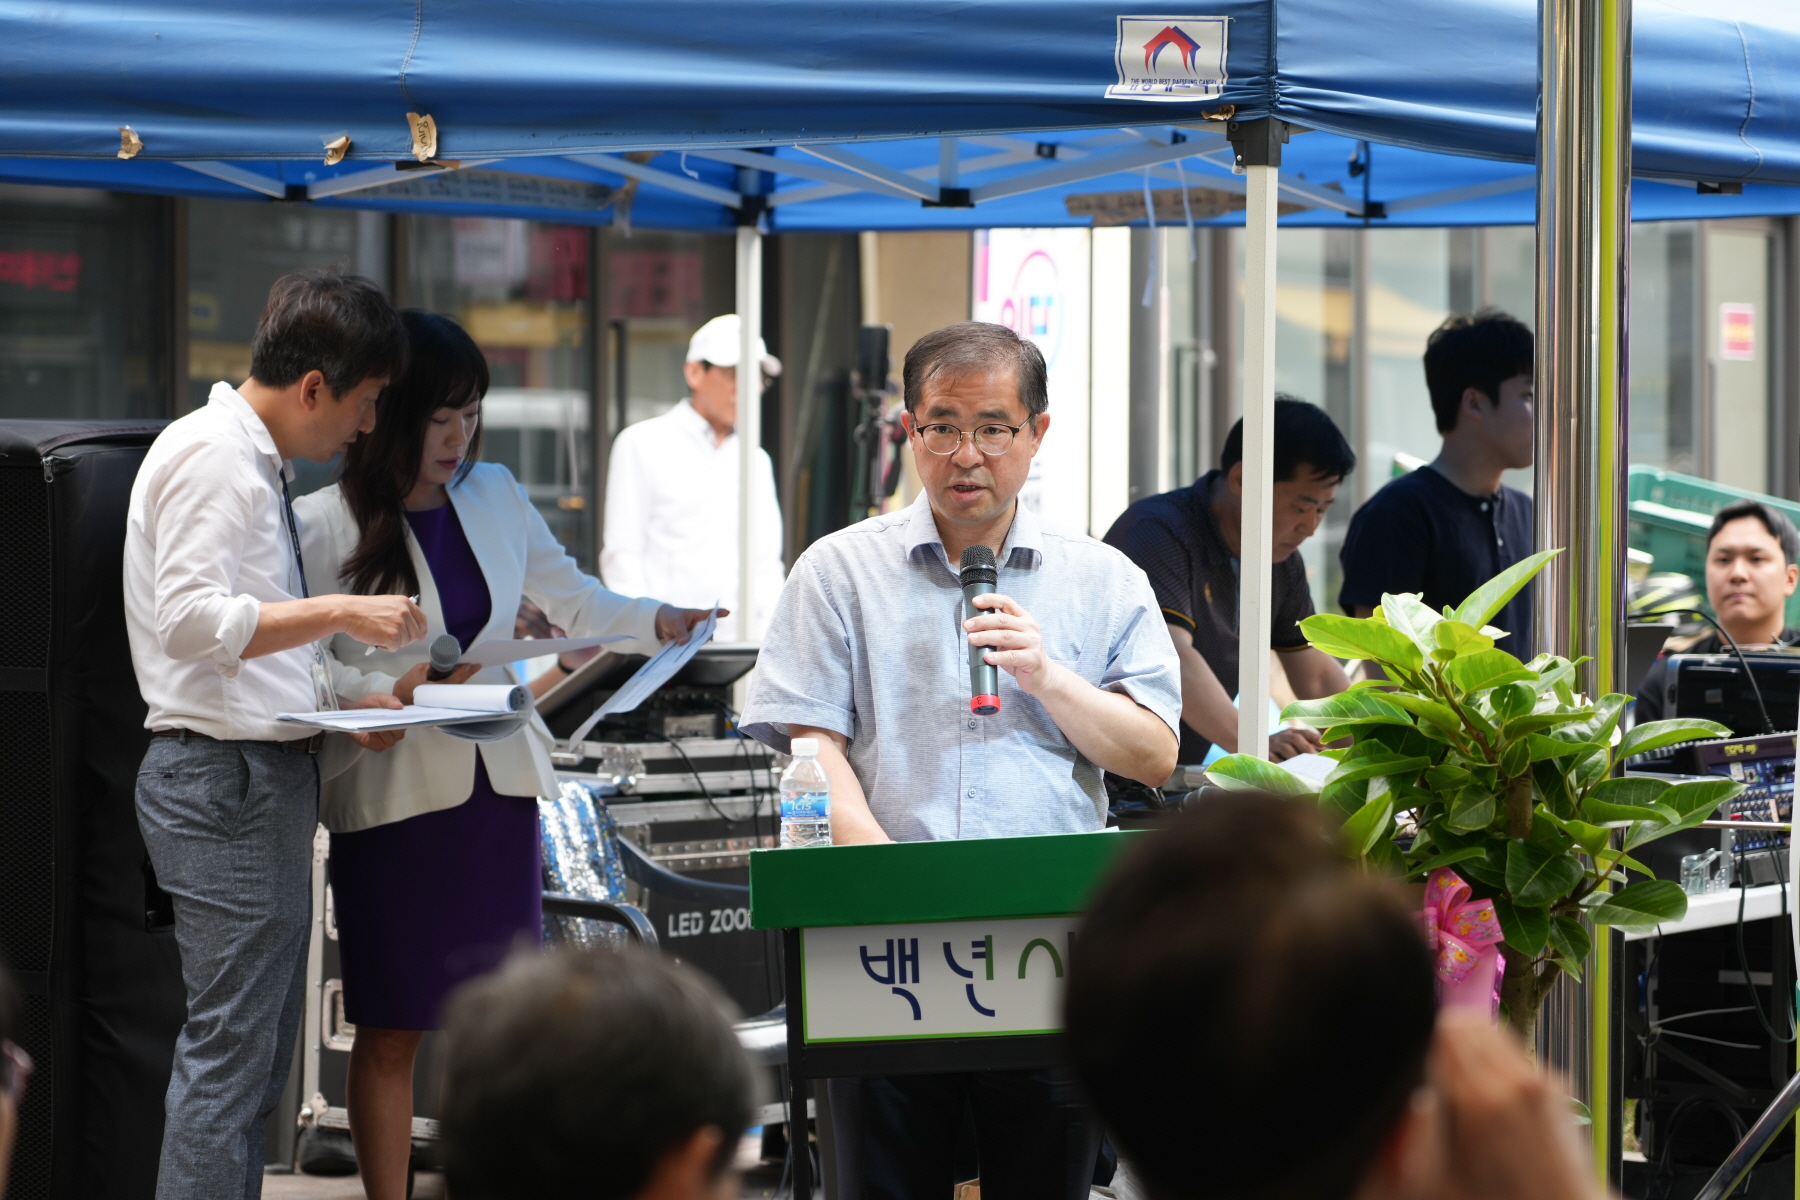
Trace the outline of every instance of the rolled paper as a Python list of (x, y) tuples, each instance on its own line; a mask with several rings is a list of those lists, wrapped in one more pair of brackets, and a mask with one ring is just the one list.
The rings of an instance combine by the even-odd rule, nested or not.
[(1452, 1007), (1486, 1007), (1492, 1016), (1498, 1008), (1498, 982), (1502, 969), (1499, 945), (1505, 935), (1492, 899), (1472, 900), (1472, 888), (1449, 868), (1438, 868), (1428, 877), (1419, 922), (1434, 957), (1440, 1005)]

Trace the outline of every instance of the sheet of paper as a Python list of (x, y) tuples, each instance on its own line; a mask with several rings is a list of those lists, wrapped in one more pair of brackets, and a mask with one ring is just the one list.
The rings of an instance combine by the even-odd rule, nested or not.
[(703, 644), (710, 640), (717, 624), (717, 605), (716, 601), (705, 620), (695, 627), (688, 641), (683, 644), (671, 642), (665, 644), (639, 668), (637, 672), (577, 728), (568, 740), (572, 744), (579, 743), (601, 719), (614, 713), (631, 711), (637, 708), (693, 658)]
[(349, 733), (381, 731), (494, 720), (497, 714), (491, 712), (480, 712), (463, 709), (418, 706), (414, 705), (395, 710), (376, 708), (277, 714), (277, 720), (323, 730)]
[(593, 648), (628, 639), (629, 635), (620, 634), (596, 637), (546, 639), (490, 639), (476, 644), (461, 656), (459, 663), (490, 667), (513, 662)]

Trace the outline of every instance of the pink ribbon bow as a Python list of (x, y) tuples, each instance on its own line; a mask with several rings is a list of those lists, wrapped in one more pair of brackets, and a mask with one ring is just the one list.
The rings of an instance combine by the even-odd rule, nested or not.
[(1439, 1004), (1452, 1007), (1487, 1007), (1491, 1015), (1498, 1011), (1500, 978), (1504, 969), (1498, 946), (1505, 936), (1491, 899), (1472, 900), (1472, 888), (1449, 868), (1438, 868), (1428, 878), (1419, 920), (1435, 959)]

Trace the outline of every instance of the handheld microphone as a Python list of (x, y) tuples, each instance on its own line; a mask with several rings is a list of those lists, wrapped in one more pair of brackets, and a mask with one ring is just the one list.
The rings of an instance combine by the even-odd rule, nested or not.
[(432, 640), (429, 648), (430, 658), (430, 666), (427, 677), (428, 681), (437, 682), (447, 678), (457, 667), (461, 654), (460, 644), (454, 636), (445, 633)]
[[(993, 553), (986, 545), (976, 544), (965, 549), (961, 557), (960, 579), (964, 601), (963, 608), (965, 620), (981, 615), (985, 610), (976, 608), (973, 602), (974, 597), (995, 591), (997, 583), (997, 566)], [(970, 711), (979, 715), (992, 715), (1000, 711), (1001, 703), (998, 693), (997, 668), (985, 661), (986, 646), (969, 645), (968, 652), (971, 693)]]

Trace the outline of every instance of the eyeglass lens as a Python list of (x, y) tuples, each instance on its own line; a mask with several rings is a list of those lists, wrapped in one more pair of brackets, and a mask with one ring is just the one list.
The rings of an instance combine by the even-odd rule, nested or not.
[(1015, 433), (1010, 426), (994, 424), (980, 426), (971, 433), (966, 433), (952, 426), (940, 424), (923, 426), (921, 433), (926, 449), (941, 456), (955, 453), (964, 437), (970, 437), (981, 451), (991, 456), (1003, 455), (1010, 447)]

